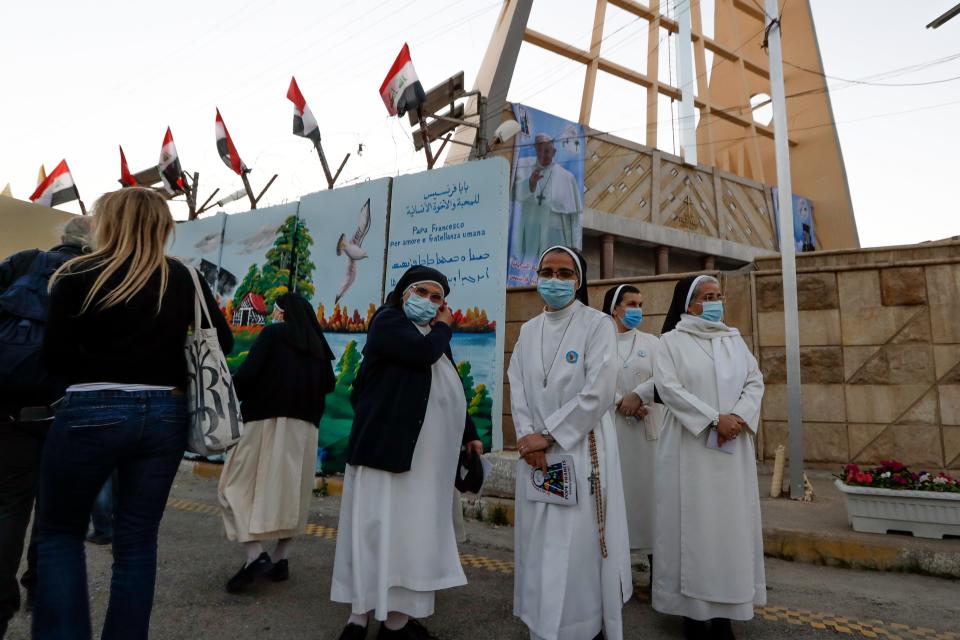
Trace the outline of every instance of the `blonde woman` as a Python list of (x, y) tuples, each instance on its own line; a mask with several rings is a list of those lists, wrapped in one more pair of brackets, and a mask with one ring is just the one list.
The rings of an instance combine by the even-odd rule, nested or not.
[[(163, 254), (175, 225), (164, 198), (148, 188), (129, 188), (102, 196), (95, 205), (98, 250), (64, 264), (51, 279), (50, 309), (42, 355), (45, 365), (70, 384), (49, 432), (41, 465), (39, 518), (38, 577), (33, 624), (33, 638), (90, 639), (91, 633), (83, 542), (91, 507), (101, 486), (116, 469), (118, 476), (118, 492), (114, 515), (113, 578), (102, 639), (147, 639), (156, 573), (157, 534), (167, 497), (187, 441), (187, 410), (184, 393), (187, 377), (183, 346), (193, 315), (195, 292), (188, 268)], [(229, 354), (233, 342), (228, 325), (219, 313), (213, 316), (223, 350)], [(216, 309), (215, 299), (201, 278), (206, 304)]]

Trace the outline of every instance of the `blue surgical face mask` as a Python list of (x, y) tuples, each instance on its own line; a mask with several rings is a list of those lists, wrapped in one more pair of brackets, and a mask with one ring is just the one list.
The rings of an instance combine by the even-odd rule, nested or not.
[(414, 291), (403, 304), (403, 310), (407, 318), (416, 324), (421, 326), (426, 325), (433, 320), (436, 315), (439, 308), (439, 304), (433, 302), (428, 299), (420, 297)]
[(631, 330), (635, 328), (643, 321), (643, 313), (642, 308), (627, 308), (621, 320), (624, 326)]
[(555, 278), (543, 279), (538, 281), (537, 290), (546, 304), (550, 308), (557, 309), (565, 307), (572, 301), (575, 293), (574, 280), (562, 280)]
[(723, 301), (706, 301), (702, 303), (703, 310), (700, 316), (703, 319), (712, 322), (722, 322), (724, 315)]

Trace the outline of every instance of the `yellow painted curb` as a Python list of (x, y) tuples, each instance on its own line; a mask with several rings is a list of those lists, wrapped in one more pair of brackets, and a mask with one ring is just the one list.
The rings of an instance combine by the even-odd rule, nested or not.
[(194, 463), (193, 471), (194, 475), (209, 479), (219, 479), (223, 468), (223, 464), (215, 464), (204, 461), (198, 461)]
[(338, 496), (342, 495), (343, 487), (343, 479), (340, 477), (317, 477), (315, 480), (315, 490), (326, 496)]

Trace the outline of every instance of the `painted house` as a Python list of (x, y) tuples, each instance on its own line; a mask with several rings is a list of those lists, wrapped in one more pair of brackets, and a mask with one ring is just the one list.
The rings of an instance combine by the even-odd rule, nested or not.
[(266, 321), (267, 311), (263, 297), (258, 294), (250, 292), (242, 299), (241, 304), (233, 310), (232, 325), (237, 326), (264, 325)]

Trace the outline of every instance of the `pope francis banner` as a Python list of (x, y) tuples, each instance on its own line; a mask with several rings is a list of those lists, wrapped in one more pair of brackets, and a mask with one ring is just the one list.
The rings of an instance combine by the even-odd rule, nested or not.
[(550, 246), (559, 244), (580, 249), (582, 241), (582, 224), (585, 142), (581, 125), (520, 104), (513, 104), (514, 114), (522, 129), (515, 140), (512, 188), (507, 286), (535, 285), (537, 260), (541, 252)]

